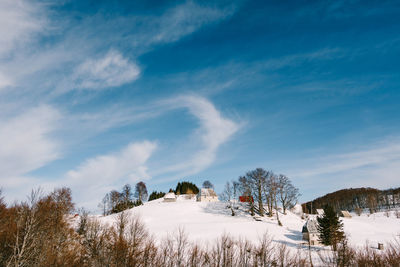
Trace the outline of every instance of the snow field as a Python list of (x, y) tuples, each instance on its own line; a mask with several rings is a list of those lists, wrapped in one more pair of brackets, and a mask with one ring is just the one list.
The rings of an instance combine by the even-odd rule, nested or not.
[[(173, 236), (182, 228), (190, 241), (205, 245), (209, 244), (224, 234), (228, 235), (234, 238), (241, 238), (256, 242), (267, 232), (275, 245), (285, 244), (290, 248), (297, 248), (303, 244), (301, 230), (305, 221), (299, 216), (288, 211), (286, 215), (278, 213), (283, 226), (278, 226), (276, 218), (263, 217), (261, 221), (257, 221), (241, 208), (236, 211), (236, 216), (231, 216), (231, 211), (224, 202), (197, 202), (193, 199), (187, 200), (184, 196), (180, 196), (176, 202), (164, 202), (160, 199), (148, 202), (142, 206), (136, 207), (127, 211), (128, 216), (139, 216), (150, 233), (156, 240), (160, 241), (168, 236)], [(385, 243), (393, 241), (400, 233), (400, 220), (393, 215), (388, 218), (382, 212), (368, 216), (364, 213), (360, 216), (353, 214), (353, 218), (342, 218), (345, 232), (352, 246), (364, 246), (367, 242), (372, 247), (377, 247), (377, 243)], [(96, 216), (101, 222), (111, 225), (115, 223), (117, 215), (105, 216)]]

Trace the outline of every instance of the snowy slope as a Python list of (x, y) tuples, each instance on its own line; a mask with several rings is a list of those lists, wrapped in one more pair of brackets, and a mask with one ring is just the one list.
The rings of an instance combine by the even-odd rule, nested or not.
[(359, 246), (365, 245), (367, 241), (372, 247), (376, 247), (378, 242), (383, 243), (390, 242), (394, 240), (396, 236), (399, 236), (400, 232), (400, 219), (396, 218), (394, 212), (389, 212), (389, 217), (386, 216), (384, 212), (381, 212), (370, 215), (368, 214), (363, 214), (360, 216), (353, 214), (351, 219), (347, 218), (342, 218), (344, 225), (344, 229), (352, 245)]
[[(155, 238), (160, 240), (168, 235), (172, 235), (177, 232), (179, 228), (183, 228), (188, 235), (189, 240), (203, 243), (212, 241), (219, 237), (225, 233), (235, 237), (242, 237), (256, 242), (266, 231), (273, 237), (273, 242), (278, 243), (284, 243), (293, 248), (297, 247), (303, 242), (302, 239), (301, 229), (305, 221), (298, 216), (290, 212), (287, 215), (279, 214), (283, 226), (278, 226), (275, 218), (264, 217), (261, 221), (256, 221), (248, 214), (241, 210), (237, 210), (237, 216), (231, 216), (230, 209), (226, 209), (226, 203), (220, 202), (209, 203), (201, 202), (197, 202), (193, 199), (188, 201), (184, 196), (180, 196), (177, 202), (164, 202), (160, 199), (148, 202), (142, 206), (136, 207), (128, 211), (129, 216), (139, 216), (146, 226), (149, 231), (153, 234)], [(351, 244), (363, 246), (368, 239), (371, 246), (378, 242), (392, 241), (396, 234), (400, 234), (400, 220), (393, 215), (389, 218), (385, 217), (383, 213), (379, 213), (370, 216), (364, 215), (359, 217), (354, 215), (352, 219), (343, 218), (344, 228)], [(104, 217), (98, 217), (101, 222), (111, 224), (115, 222), (116, 214)]]

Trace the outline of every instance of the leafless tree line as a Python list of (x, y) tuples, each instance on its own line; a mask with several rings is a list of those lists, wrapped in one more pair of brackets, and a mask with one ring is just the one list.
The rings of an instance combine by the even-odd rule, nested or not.
[[(38, 191), (33, 191), (28, 201), (14, 204), (8, 207), (0, 196), (0, 266), (44, 266), (86, 266), (90, 267), (115, 266), (146, 266), (155, 267), (168, 266), (172, 267), (189, 266), (207, 266), (211, 267), (234, 266), (314, 266), (304, 249), (290, 250), (285, 244), (274, 242), (268, 234), (263, 235), (258, 242), (251, 242), (245, 239), (235, 239), (227, 235), (223, 236), (206, 246), (190, 242), (183, 229), (179, 229), (177, 233), (160, 240), (151, 236), (139, 218), (130, 216), (123, 212), (116, 215), (116, 219), (112, 225), (103, 224), (84, 212), (80, 218), (78, 225), (72, 225), (70, 214), (74, 207), (71, 201), (71, 191), (67, 188), (60, 188), (47, 195), (43, 195)], [(343, 242), (336, 252), (321, 253), (320, 263), (324, 266), (397, 266), (400, 261), (400, 242), (391, 244), (383, 252), (372, 249), (368, 246), (362, 250), (355, 250)]]
[(400, 188), (381, 190), (373, 188), (351, 188), (349, 189), (343, 189), (327, 194), (312, 201), (302, 204), (303, 210), (307, 213), (316, 213), (316, 209), (321, 208), (328, 204), (334, 207), (336, 211), (344, 210), (355, 211), (359, 216), (362, 212), (367, 211), (371, 214), (382, 210), (392, 210), (400, 207)]
[[(286, 210), (295, 205), (300, 194), (298, 189), (294, 186), (289, 178), (283, 174), (277, 175), (271, 171), (267, 171), (261, 168), (256, 169), (248, 172), (243, 176), (239, 177), (238, 181), (226, 182), (225, 189), (223, 195), (230, 203), (232, 199), (237, 199), (237, 194), (239, 191), (241, 195), (250, 197), (249, 208), (251, 215), (257, 213), (261, 216), (267, 215), (273, 217), (274, 211), (278, 210), (278, 202), (281, 204), (284, 214), (286, 214)], [(279, 223), (279, 216), (278, 212), (275, 213)], [(234, 215), (233, 207), (232, 209), (232, 215)]]

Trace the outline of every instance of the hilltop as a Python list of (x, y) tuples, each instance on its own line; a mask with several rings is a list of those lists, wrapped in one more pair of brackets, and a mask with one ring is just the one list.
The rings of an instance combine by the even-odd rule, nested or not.
[(302, 204), (303, 210), (314, 214), (316, 209), (320, 209), (327, 205), (333, 206), (337, 211), (344, 210), (354, 211), (360, 214), (365, 208), (371, 213), (383, 210), (400, 207), (400, 187), (383, 190), (367, 187), (369, 188), (354, 188), (344, 189), (336, 191)]
[[(168, 236), (173, 236), (180, 229), (184, 229), (190, 241), (206, 244), (212, 242), (224, 234), (237, 238), (243, 238), (257, 242), (265, 232), (270, 235), (274, 244), (285, 244), (292, 248), (296, 248), (303, 243), (301, 230), (306, 220), (300, 215), (287, 210), (286, 216), (279, 211), (279, 216), (283, 226), (279, 226), (275, 217), (264, 216), (257, 222), (246, 210), (245, 206), (241, 205), (237, 211), (236, 216), (232, 216), (225, 202), (196, 202), (195, 198), (189, 198), (185, 195), (180, 195), (175, 203), (163, 202), (163, 199), (158, 199), (148, 202), (141, 206), (125, 211), (128, 216), (140, 217), (148, 231), (159, 241)], [(383, 243), (392, 241), (400, 231), (400, 221), (393, 211), (388, 213), (380, 212), (370, 215), (364, 214), (357, 216), (354, 212), (352, 218), (342, 218), (345, 232), (349, 239), (350, 244), (357, 246), (364, 246), (368, 240), (372, 246), (379, 242)], [(112, 225), (116, 220), (118, 213), (107, 216), (94, 216), (103, 223)]]

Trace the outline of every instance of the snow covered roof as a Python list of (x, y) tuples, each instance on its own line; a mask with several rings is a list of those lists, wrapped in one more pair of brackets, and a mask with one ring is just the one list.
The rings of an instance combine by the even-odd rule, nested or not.
[(202, 196), (211, 197), (217, 197), (217, 195), (213, 189), (209, 188), (202, 188), (200, 192), (198, 193), (201, 194)]
[(352, 218), (351, 214), (346, 210), (342, 210), (341, 213), (343, 217), (348, 218)]
[(167, 193), (164, 197), (164, 199), (176, 199), (175, 193), (171, 192)]
[(305, 232), (312, 233), (316, 233), (320, 232), (318, 230), (318, 226), (316, 221), (314, 220), (307, 220), (307, 221), (304, 225), (302, 230), (303, 234)]
[(317, 214), (320, 215), (324, 215), (324, 210), (322, 209), (316, 209)]

